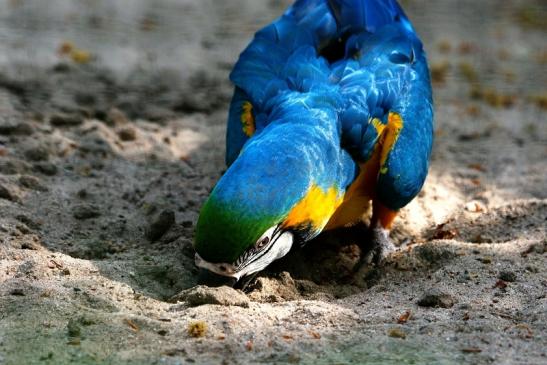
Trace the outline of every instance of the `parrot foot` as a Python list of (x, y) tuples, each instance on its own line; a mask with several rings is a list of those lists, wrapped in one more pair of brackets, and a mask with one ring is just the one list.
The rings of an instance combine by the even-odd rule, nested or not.
[(365, 254), (364, 258), (368, 264), (373, 263), (378, 266), (381, 265), (390, 254), (396, 251), (396, 247), (391, 240), (389, 236), (389, 231), (383, 228), (379, 227), (374, 227), (371, 231), (371, 246), (369, 251)]
[(363, 253), (359, 262), (356, 266), (354, 270), (356, 272), (363, 266), (373, 264), (377, 266), (381, 266), (389, 255), (397, 250), (396, 246), (394, 245), (389, 236), (389, 231), (381, 227), (375, 227), (370, 229), (369, 233), (370, 237), (370, 243), (366, 247), (362, 247)]

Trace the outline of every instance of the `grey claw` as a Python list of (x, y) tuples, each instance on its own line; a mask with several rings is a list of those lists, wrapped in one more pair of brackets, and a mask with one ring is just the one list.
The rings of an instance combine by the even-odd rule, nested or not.
[(361, 246), (362, 253), (359, 262), (353, 267), (353, 272), (357, 273), (364, 267), (380, 266), (384, 264), (387, 257), (394, 252), (400, 250), (394, 245), (389, 237), (389, 231), (380, 227), (376, 227), (374, 228), (369, 228), (368, 233), (368, 238), (364, 240), (365, 244)]
[(379, 266), (383, 264), (385, 260), (392, 252), (396, 251), (396, 246), (394, 245), (389, 237), (389, 233), (387, 230), (377, 227), (370, 229), (370, 242), (368, 248), (364, 253), (360, 261), (355, 267), (354, 271), (358, 271), (361, 267), (373, 264)]
[(393, 243), (389, 237), (389, 231), (378, 227), (372, 228), (372, 242), (373, 246), (372, 253), (374, 254), (373, 258), (374, 264), (378, 265), (382, 264), (388, 256), (392, 253), (396, 251), (396, 247)]

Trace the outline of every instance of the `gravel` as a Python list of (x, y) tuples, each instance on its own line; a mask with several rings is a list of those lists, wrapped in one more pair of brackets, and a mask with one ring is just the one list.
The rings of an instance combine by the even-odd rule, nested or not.
[[(545, 348), (546, 218), (547, 214), (544, 111), (540, 102), (530, 102), (545, 93), (544, 31), (523, 29), (514, 16), (538, 8), (535, 0), (514, 2), (442, 0), (431, 2), (408, 0), (404, 6), (423, 38), (436, 78), (436, 138), (429, 177), (420, 196), (399, 214), (391, 237), (405, 248), (389, 257), (384, 266), (356, 268), (364, 235), (358, 229), (324, 235), (279, 261), (250, 281), (243, 292), (228, 288), (196, 288), (198, 271), (194, 264), (193, 237), (200, 207), (224, 169), (225, 122), (233, 89), (228, 76), (234, 62), (254, 31), (280, 15), (288, 1), (132, 1), (131, 10), (122, 1), (73, 3), (65, 0), (49, 2), (0, 1), (0, 169), (0, 363), (13, 364), (219, 364), (291, 363), (310, 364), (543, 364), (547, 356)], [(92, 57), (82, 65), (57, 52), (64, 41)], [(25, 181), (48, 188), (38, 192), (21, 184)], [(9, 294), (15, 287), (23, 290), (24, 296)], [(53, 116), (61, 116), (62, 121), (50, 123)]]
[(146, 237), (151, 241), (156, 241), (162, 237), (175, 223), (175, 213), (170, 210), (164, 210), (155, 218), (148, 228), (146, 233)]
[(101, 212), (98, 207), (91, 205), (77, 205), (72, 209), (72, 213), (73, 217), (79, 220), (85, 220), (90, 219), (97, 218), (101, 216)]
[(250, 302), (249, 298), (241, 292), (226, 286), (222, 286), (217, 288), (212, 288), (205, 286), (198, 286), (184, 291), (170, 300), (175, 302), (180, 301), (185, 302), (188, 306), (193, 307), (210, 304), (228, 306), (233, 306), (248, 307)]
[(424, 307), (445, 308), (445, 309), (452, 308), (456, 302), (456, 299), (451, 295), (447, 293), (437, 289), (430, 289), (421, 297), (417, 303), (420, 306)]

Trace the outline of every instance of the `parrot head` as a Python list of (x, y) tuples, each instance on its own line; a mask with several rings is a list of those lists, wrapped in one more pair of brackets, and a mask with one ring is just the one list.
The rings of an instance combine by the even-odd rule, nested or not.
[(271, 132), (267, 138), (256, 138), (247, 143), (240, 155), (219, 181), (202, 208), (197, 225), (194, 246), (196, 253), (196, 265), (210, 273), (232, 279), (232, 285), (243, 277), (261, 271), (274, 261), (286, 255), (296, 243), (301, 243), (319, 234), (341, 201), (339, 191), (331, 184), (318, 184), (329, 165), (306, 157), (307, 154), (315, 156), (317, 151), (306, 151), (287, 134)]

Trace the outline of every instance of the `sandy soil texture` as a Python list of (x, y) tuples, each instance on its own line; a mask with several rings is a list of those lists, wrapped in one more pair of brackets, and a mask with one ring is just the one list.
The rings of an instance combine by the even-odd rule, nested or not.
[(269, 268), (244, 292), (196, 287), (192, 245), (193, 229), (201, 205), (223, 170), (225, 119), (232, 90), (227, 73), (254, 31), (278, 16), (290, 1), (217, 0), (119, 0), (113, 1), (15, 0), (0, 2), (0, 364), (388, 364), (547, 364), (547, 238), (547, 130), (546, 123), (547, 7), (543, 1), (442, 1), (408, 0), (403, 2), (427, 46), (435, 85), (437, 132), (431, 173), (422, 194), (400, 214), (393, 237), (404, 249), (391, 257), (383, 268), (364, 267), (356, 275), (350, 271), (359, 256), (359, 231), (329, 233)]

